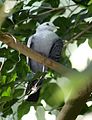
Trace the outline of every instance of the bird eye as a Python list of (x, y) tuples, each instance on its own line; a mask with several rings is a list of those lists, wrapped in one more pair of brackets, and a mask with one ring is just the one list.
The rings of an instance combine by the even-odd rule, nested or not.
[(49, 23), (45, 24), (48, 25), (49, 25)]

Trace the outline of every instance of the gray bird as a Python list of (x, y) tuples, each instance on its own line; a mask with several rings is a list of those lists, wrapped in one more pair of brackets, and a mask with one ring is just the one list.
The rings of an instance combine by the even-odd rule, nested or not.
[[(59, 62), (60, 61), (61, 53), (63, 47), (63, 43), (61, 39), (55, 32), (57, 29), (57, 28), (53, 23), (49, 22), (46, 22), (42, 24), (37, 27), (36, 31), (35, 35), (34, 33), (31, 37), (29, 37), (27, 44), (28, 47), (45, 56), (52, 59), (57, 62)], [(37, 101), (39, 97), (41, 87), (40, 87), (43, 81), (43, 78), (40, 78), (40, 80), (35, 80), (30, 84), (29, 82), (27, 88), (26, 92), (28, 95), (29, 93), (27, 101), (28, 100), (29, 101), (37, 102)], [(39, 71), (46, 71), (47, 69), (47, 68), (43, 66), (45, 65), (40, 64), (35, 61), (34, 61), (31, 59), (27, 58), (27, 62), (30, 67), (30, 68), (34, 74)], [(30, 93), (32, 94), (29, 94)]]

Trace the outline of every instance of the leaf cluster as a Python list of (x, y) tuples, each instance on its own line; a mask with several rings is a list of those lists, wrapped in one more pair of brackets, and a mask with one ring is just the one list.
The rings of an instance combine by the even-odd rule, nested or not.
[[(62, 5), (62, 7), (58, 6), (63, 3), (59, 1), (61, 0), (30, 0), (27, 3), (24, 1), (17, 0), (17, 2), (15, 6), (12, 10), (8, 17), (6, 18), (1, 27), (1, 31), (12, 34), (13, 35), (20, 41), (25, 44), (26, 44), (28, 37), (35, 33), (35, 30), (38, 24), (43, 23), (43, 22), (52, 20), (55, 25), (59, 27), (59, 29), (57, 33), (63, 40), (64, 41), (64, 45), (67, 44), (74, 42), (75, 40), (77, 41), (77, 45), (79, 45), (85, 41), (87, 39), (89, 40), (89, 44), (91, 48), (92, 46), (92, 27), (90, 27), (90, 29), (86, 30), (90, 26), (92, 26), (92, 23), (87, 20), (88, 18), (92, 17), (92, 0), (73, 0), (73, 1), (78, 4), (72, 4), (72, 6), (69, 2), (67, 5)], [(12, 106), (16, 103), (20, 101), (23, 103), (19, 105), (18, 110), (18, 119), (20, 120), (22, 116), (28, 112), (30, 108), (31, 104), (35, 106), (35, 108), (40, 105), (41, 105), (41, 99), (44, 99), (46, 103), (52, 107), (53, 108), (57, 108), (61, 106), (64, 102), (64, 98), (62, 89), (57, 85), (56, 81), (59, 76), (56, 72), (54, 75), (52, 71), (47, 72), (46, 82), (44, 82), (43, 86), (38, 103), (32, 103), (25, 101), (22, 97), (24, 98), (25, 84), (33, 79), (32, 76), (28, 77), (28, 73), (31, 74), (31, 72), (27, 64), (26, 63), (26, 58), (18, 52), (12, 49), (1, 44), (0, 49), (0, 57), (4, 58), (4, 60), (1, 71), (0, 72), (0, 112), (3, 112), (2, 116), (5, 117), (8, 115), (13, 114)], [(68, 57), (65, 55), (66, 45), (63, 50), (61, 61), (62, 64), (71, 68), (71, 64)], [(91, 106), (89, 109), (86, 105), (86, 109), (84, 109), (83, 113), (84, 113), (90, 109), (92, 109)], [(40, 72), (39, 75), (38, 76), (38, 72), (35, 77), (40, 79)], [(77, 9), (80, 8), (80, 12), (75, 12), (76, 8)], [(69, 10), (69, 12), (66, 16), (66, 10)], [(52, 79), (54, 79), (55, 83), (51, 82)], [(39, 2), (40, 5), (36, 4), (33, 3)], [(75, 7), (74, 9), (71, 7)]]

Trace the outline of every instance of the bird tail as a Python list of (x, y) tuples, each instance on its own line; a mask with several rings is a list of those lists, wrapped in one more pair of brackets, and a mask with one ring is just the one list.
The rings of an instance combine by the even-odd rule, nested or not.
[(42, 86), (42, 84), (44, 80), (44, 75), (43, 75), (38, 79), (36, 79), (31, 82), (28, 83), (25, 94), (28, 96), (27, 99), (27, 101), (36, 102), (38, 101), (40, 95), (40, 91)]

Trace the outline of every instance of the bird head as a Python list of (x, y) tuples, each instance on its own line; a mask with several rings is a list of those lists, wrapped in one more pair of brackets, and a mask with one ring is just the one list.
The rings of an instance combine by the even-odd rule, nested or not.
[(43, 31), (44, 30), (55, 31), (59, 28), (56, 26), (51, 22), (44, 22), (46, 23), (42, 23), (42, 24), (38, 26), (36, 31)]

